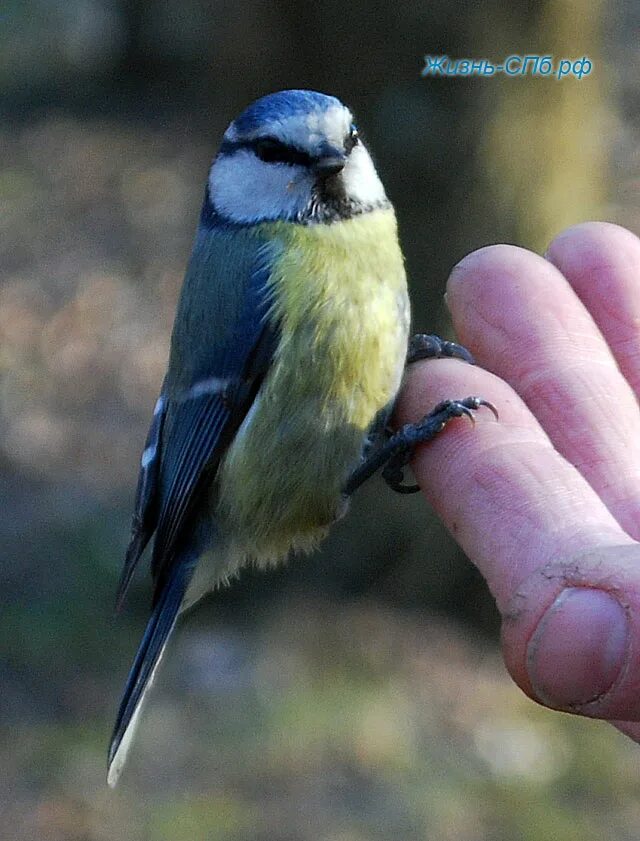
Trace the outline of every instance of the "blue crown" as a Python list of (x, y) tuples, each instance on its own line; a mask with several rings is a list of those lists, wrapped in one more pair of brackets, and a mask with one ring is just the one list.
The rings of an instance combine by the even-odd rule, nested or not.
[(313, 91), (293, 89), (272, 93), (258, 99), (248, 106), (234, 121), (235, 126), (241, 134), (249, 133), (268, 122), (284, 119), (299, 114), (306, 114), (319, 111), (325, 111), (332, 107), (342, 107), (342, 103), (335, 97)]

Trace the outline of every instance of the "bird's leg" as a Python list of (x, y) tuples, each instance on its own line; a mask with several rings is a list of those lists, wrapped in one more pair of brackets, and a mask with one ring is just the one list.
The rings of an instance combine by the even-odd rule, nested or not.
[(453, 418), (465, 416), (475, 422), (472, 412), (484, 406), (490, 409), (497, 418), (497, 411), (492, 404), (478, 397), (470, 397), (459, 400), (446, 400), (441, 402), (419, 422), (406, 425), (390, 436), (386, 442), (360, 465), (350, 476), (344, 488), (344, 493), (349, 496), (379, 469), (383, 468), (382, 477), (393, 490), (403, 494), (416, 493), (419, 489), (418, 485), (403, 485), (403, 471), (413, 455), (416, 446), (433, 440)]
[[(369, 452), (365, 451), (364, 459), (351, 475), (344, 488), (344, 494), (350, 495), (378, 470), (383, 467), (382, 477), (389, 486), (398, 493), (406, 494), (418, 492), (418, 485), (403, 485), (403, 471), (410, 460), (417, 445), (431, 441), (455, 417), (468, 416), (474, 423), (473, 412), (483, 406), (490, 409), (497, 418), (497, 411), (493, 405), (478, 397), (469, 397), (461, 400), (447, 400), (440, 403), (418, 423), (406, 425), (395, 433), (387, 425), (382, 431), (385, 441), (380, 444), (380, 431), (376, 436), (378, 445)], [(415, 334), (410, 341), (407, 356), (407, 365), (422, 359), (447, 358), (457, 358), (474, 365), (474, 359), (468, 350), (459, 344), (444, 340), (433, 334)]]

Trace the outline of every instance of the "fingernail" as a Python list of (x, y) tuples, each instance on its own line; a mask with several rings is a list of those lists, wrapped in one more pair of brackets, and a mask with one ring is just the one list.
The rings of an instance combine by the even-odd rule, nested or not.
[(615, 682), (624, 664), (629, 630), (626, 612), (616, 599), (605, 591), (581, 587), (564, 589), (542, 617), (527, 647), (527, 668), (530, 681), (539, 700), (552, 707), (571, 709), (593, 702), (606, 693)]

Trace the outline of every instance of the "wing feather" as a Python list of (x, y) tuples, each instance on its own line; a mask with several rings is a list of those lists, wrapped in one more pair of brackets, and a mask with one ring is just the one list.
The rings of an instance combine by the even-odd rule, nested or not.
[[(214, 467), (221, 454), (220, 448), (216, 448), (224, 428), (228, 424), (231, 413), (219, 395), (209, 395), (191, 399), (176, 406), (172, 426), (172, 432), (163, 452), (162, 475), (163, 490), (152, 562), (152, 570), (156, 584), (155, 601), (163, 584), (163, 570), (171, 561), (181, 529), (196, 497), (201, 482), (206, 476), (205, 468)], [(237, 407), (242, 412), (244, 407)]]
[(162, 440), (162, 455), (159, 473), (156, 534), (152, 562), (152, 572), (154, 579), (154, 605), (158, 601), (166, 582), (170, 577), (174, 559), (181, 548), (183, 536), (188, 536), (188, 522), (213, 475), (227, 446), (249, 410), (270, 363), (277, 340), (277, 329), (267, 318), (268, 307), (267, 290), (268, 272), (261, 270), (254, 273), (245, 291), (245, 297), (225, 342), (212, 353), (209, 368), (199, 372), (199, 379), (191, 384), (185, 395), (179, 394), (168, 405)]
[(129, 543), (116, 595), (116, 610), (120, 610), (136, 567), (156, 527), (156, 509), (158, 480), (160, 461), (160, 442), (166, 409), (166, 398), (161, 394), (157, 401), (142, 455)]
[[(244, 285), (243, 299), (231, 323), (227, 324), (222, 336), (208, 336), (206, 353), (200, 352), (198, 364), (187, 383), (177, 391), (170, 388), (169, 373), (158, 402), (146, 441), (141, 464), (131, 536), (118, 589), (116, 603), (120, 608), (139, 559), (155, 531), (155, 537), (151, 567), (154, 580), (153, 605), (157, 604), (170, 577), (174, 558), (181, 547), (183, 533), (206, 481), (210, 479), (232, 437), (247, 413), (271, 360), (277, 340), (277, 330), (268, 317), (268, 271), (260, 266), (253, 270)], [(179, 356), (184, 358), (184, 348), (178, 347)]]

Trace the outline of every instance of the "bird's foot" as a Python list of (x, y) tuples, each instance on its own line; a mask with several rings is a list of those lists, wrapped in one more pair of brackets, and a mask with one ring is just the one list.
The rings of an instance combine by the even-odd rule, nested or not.
[(386, 483), (396, 492), (404, 494), (415, 493), (420, 489), (417, 485), (403, 485), (404, 469), (412, 458), (417, 445), (426, 443), (434, 439), (452, 419), (465, 416), (475, 423), (473, 412), (483, 406), (488, 408), (498, 420), (498, 412), (491, 403), (479, 397), (468, 397), (460, 400), (446, 400), (441, 402), (419, 422), (406, 425), (396, 432), (391, 434), (387, 441), (352, 473), (344, 488), (344, 493), (349, 496), (379, 469), (383, 467), (382, 476)]
[(407, 357), (407, 364), (411, 363), (424, 359), (453, 358), (457, 358), (474, 365), (474, 359), (471, 353), (460, 344), (442, 339), (436, 335), (430, 334), (416, 334), (410, 339)]

